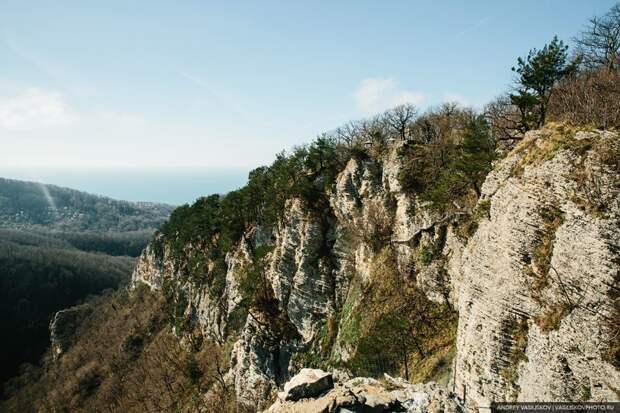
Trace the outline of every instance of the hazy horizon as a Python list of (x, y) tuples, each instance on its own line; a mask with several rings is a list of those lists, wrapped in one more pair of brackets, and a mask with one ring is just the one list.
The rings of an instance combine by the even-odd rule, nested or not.
[(179, 205), (186, 203), (191, 203), (199, 197), (215, 193), (223, 194), (243, 186), (246, 182), (249, 168), (173, 168), (165, 167), (157, 168), (153, 167), (143, 168), (111, 168), (45, 167), (36, 169), (23, 167), (0, 167), (0, 178), (37, 182), (69, 188), (116, 199), (137, 202), (152, 202)]

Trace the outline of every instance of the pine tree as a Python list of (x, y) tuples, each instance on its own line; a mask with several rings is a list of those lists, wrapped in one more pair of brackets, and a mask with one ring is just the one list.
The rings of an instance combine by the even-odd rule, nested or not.
[(510, 95), (511, 101), (519, 110), (521, 114), (521, 126), (524, 131), (542, 126), (545, 122), (546, 118), (548, 103), (553, 91), (554, 86), (563, 78), (576, 72), (578, 65), (578, 61), (567, 62), (567, 46), (555, 36), (550, 43), (545, 45), (541, 50), (531, 49), (526, 58), (518, 57), (517, 66), (511, 69), (518, 74), (516, 93)]

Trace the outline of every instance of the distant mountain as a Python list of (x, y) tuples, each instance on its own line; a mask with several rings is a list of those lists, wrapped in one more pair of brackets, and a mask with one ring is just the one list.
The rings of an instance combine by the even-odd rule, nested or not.
[(71, 189), (38, 183), (0, 178), (0, 227), (24, 230), (47, 230), (67, 232), (98, 231), (124, 232), (156, 229), (166, 220), (174, 208), (170, 205), (153, 203), (120, 201)]

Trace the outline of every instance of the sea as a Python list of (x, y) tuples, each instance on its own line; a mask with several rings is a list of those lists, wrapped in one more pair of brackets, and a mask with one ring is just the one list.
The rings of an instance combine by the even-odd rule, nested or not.
[(0, 177), (14, 179), (39, 182), (65, 187), (122, 200), (164, 203), (177, 206), (193, 202), (200, 197), (212, 194), (224, 194), (245, 185), (250, 168), (163, 168), (73, 168), (51, 167), (35, 168), (13, 167), (0, 167)]

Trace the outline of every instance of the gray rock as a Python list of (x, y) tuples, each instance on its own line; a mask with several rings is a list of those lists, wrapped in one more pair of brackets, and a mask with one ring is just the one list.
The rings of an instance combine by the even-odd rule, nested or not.
[(421, 413), (434, 413), (438, 411), (453, 413), (459, 413), (464, 411), (453, 395), (445, 389), (433, 383), (425, 385), (415, 385), (401, 379), (394, 379), (390, 381), (388, 387), (381, 382), (370, 378), (355, 378), (346, 382), (336, 382), (334, 386), (330, 391), (314, 397), (295, 400), (286, 400), (282, 397), (265, 412), (270, 413), (375, 413), (402, 412)]
[[(459, 312), (455, 382), (457, 394), (473, 407), (488, 406), (491, 401), (572, 400), (618, 400), (617, 386), (612, 383), (620, 383), (620, 371), (602, 357), (602, 348), (613, 339), (604, 324), (613, 306), (611, 291), (618, 289), (618, 274), (620, 270), (620, 197), (612, 182), (618, 181), (618, 173), (600, 164), (593, 150), (581, 155), (565, 150), (538, 156), (533, 151), (549, 150), (548, 137), (559, 132), (552, 128), (528, 133), (522, 143), (494, 168), (482, 188), (482, 199), (490, 203), (490, 214), (479, 222), (477, 231), (460, 254), (454, 254), (448, 268), (457, 295), (455, 304)], [(618, 135), (593, 131), (589, 136), (593, 145), (618, 145)], [(562, 219), (555, 228), (547, 228), (542, 210), (551, 207), (561, 211)], [(582, 206), (601, 202), (607, 206), (604, 213), (590, 213)], [(535, 266), (541, 253), (548, 261), (548, 274), (544, 274)], [(547, 249), (540, 248), (544, 236), (553, 241)], [(522, 173), (514, 173), (515, 166), (522, 164)], [(536, 161), (527, 162), (522, 159), (529, 154)]]
[(285, 384), (283, 398), (286, 401), (295, 401), (304, 398), (309, 398), (317, 396), (332, 388), (334, 384), (333, 381), (332, 374), (318, 369), (312, 369), (304, 368), (288, 382)]

